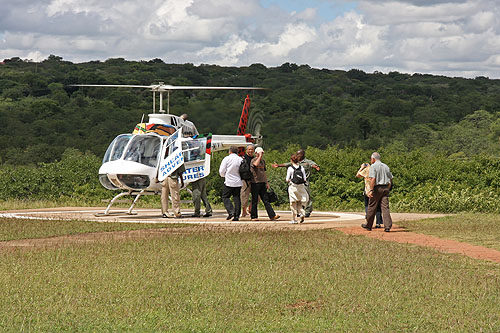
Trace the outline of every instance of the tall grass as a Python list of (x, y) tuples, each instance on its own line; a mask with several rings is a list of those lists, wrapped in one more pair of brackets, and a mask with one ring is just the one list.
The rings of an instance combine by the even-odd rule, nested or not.
[(160, 238), (69, 246), (31, 251), (2, 251), (0, 265), (0, 329), (12, 331), (201, 331), (205, 332), (236, 331), (311, 331), (320, 332), (343, 331), (500, 331), (500, 273), (498, 265), (469, 259), (458, 255), (442, 254), (430, 249), (378, 241), (356, 236), (347, 236), (335, 231), (296, 232), (290, 231), (263, 231), (259, 232), (208, 232), (165, 236)]

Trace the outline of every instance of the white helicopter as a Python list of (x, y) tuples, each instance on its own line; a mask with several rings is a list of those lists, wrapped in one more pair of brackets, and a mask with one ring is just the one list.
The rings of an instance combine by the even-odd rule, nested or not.
[[(151, 90), (153, 94), (153, 113), (149, 114), (149, 121), (138, 123), (132, 133), (120, 134), (111, 143), (107, 149), (99, 173), (100, 183), (109, 190), (123, 190), (112, 199), (103, 213), (95, 214), (99, 216), (110, 215), (110, 210), (113, 204), (121, 197), (129, 195), (136, 196), (126, 214), (133, 215), (132, 210), (141, 196), (161, 193), (161, 182), (184, 163), (186, 170), (183, 174), (184, 183), (187, 184), (209, 175), (211, 153), (215, 151), (226, 150), (231, 146), (243, 147), (257, 140), (261, 139), (260, 135), (254, 136), (245, 133), (248, 120), (250, 101), (248, 94), (245, 101), (238, 129), (237, 135), (211, 135), (203, 136), (199, 134), (194, 124), (182, 116), (170, 114), (170, 91), (179, 90), (260, 90), (266, 88), (252, 87), (224, 87), (178, 86), (166, 85), (162, 82), (156, 85), (113, 85), (79, 84), (71, 86), (90, 87), (140, 88)], [(163, 110), (163, 95), (167, 92), (167, 111)], [(156, 113), (156, 93), (159, 93), (159, 109)]]

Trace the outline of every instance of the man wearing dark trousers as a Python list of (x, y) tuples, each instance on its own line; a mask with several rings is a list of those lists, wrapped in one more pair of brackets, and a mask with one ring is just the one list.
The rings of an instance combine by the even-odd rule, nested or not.
[[(249, 180), (242, 180), (243, 184), (240, 195), (241, 197), (242, 211), (242, 215), (240, 216), (244, 217), (248, 215), (248, 211), (250, 210), (248, 206), (248, 203), (251, 191), (251, 181)], [(246, 151), (242, 158), (246, 160), (248, 165), (251, 166), (251, 162), (254, 157), (255, 149), (255, 145), (251, 144), (246, 147)]]
[[(240, 191), (243, 184), (239, 172), (239, 167), (243, 159), (237, 155), (238, 151), (238, 147), (232, 146), (229, 150), (229, 155), (222, 160), (219, 170), (220, 177), (225, 177), (222, 194), (222, 199), (228, 214), (227, 220), (238, 221), (241, 211)], [(235, 205), (230, 201), (232, 196)]]
[(194, 205), (194, 213), (191, 217), (201, 217), (201, 201), (205, 206), (205, 213), (202, 217), (208, 217), (212, 216), (212, 209), (207, 197), (206, 188), (206, 178), (203, 178), (191, 183), (192, 194), (192, 198)]
[(271, 188), (270, 187), (267, 179), (265, 162), (263, 159), (264, 150), (260, 147), (255, 148), (255, 156), (252, 160), (251, 170), (253, 177), (252, 175), (251, 191), (252, 197), (251, 220), (254, 221), (258, 221), (258, 202), (259, 196), (262, 201), (265, 207), (267, 213), (270, 220), (276, 220), (280, 218), (275, 212), (268, 200), (267, 189)]
[(374, 152), (371, 156), (371, 166), (369, 172), (370, 188), (372, 189), (366, 194), (369, 198), (368, 209), (366, 220), (366, 224), (360, 225), (369, 232), (372, 228), (378, 205), (380, 205), (385, 231), (385, 232), (389, 232), (392, 226), (392, 221), (389, 208), (389, 193), (392, 186), (392, 182), (393, 176), (388, 166), (381, 162), (381, 158), (379, 152)]

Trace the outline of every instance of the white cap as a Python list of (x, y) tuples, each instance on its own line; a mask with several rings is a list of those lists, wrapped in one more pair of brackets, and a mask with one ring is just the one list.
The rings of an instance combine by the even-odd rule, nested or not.
[(264, 151), (262, 147), (258, 147), (255, 149), (255, 153), (259, 154), (260, 153), (264, 153)]

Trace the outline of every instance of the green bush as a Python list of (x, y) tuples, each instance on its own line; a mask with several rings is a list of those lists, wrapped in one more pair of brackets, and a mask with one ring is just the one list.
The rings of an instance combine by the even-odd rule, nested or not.
[(63, 155), (61, 160), (53, 163), (41, 163), (36, 167), (4, 165), (0, 170), (0, 186), (3, 190), (0, 193), (0, 200), (16, 199), (39, 200), (57, 200), (72, 199), (84, 203), (92, 203), (98, 201), (102, 198), (108, 198), (110, 191), (105, 190), (99, 183), (97, 174), (101, 163), (100, 159), (91, 154), (83, 154), (74, 149), (67, 149)]
[[(479, 155), (472, 158), (450, 158), (421, 151), (415, 151), (404, 153), (394, 153), (381, 151), (383, 161), (389, 165), (394, 176), (394, 188), (391, 193), (391, 207), (393, 211), (465, 212), (500, 212), (500, 159), (491, 156)], [(98, 172), (101, 162), (99, 158), (89, 153), (85, 154), (73, 149), (67, 149), (60, 160), (52, 163), (42, 163), (35, 167), (3, 165), (0, 169), (0, 200), (16, 199), (79, 202), (86, 204), (100, 203), (102, 199), (110, 199), (117, 193), (103, 188), (98, 181)], [(363, 210), (363, 180), (354, 176), (360, 164), (368, 161), (371, 152), (353, 148), (343, 149), (336, 147), (329, 147), (326, 149), (308, 148), (306, 157), (315, 161), (322, 169), (317, 173), (314, 169), (310, 178), (315, 210)], [(270, 165), (274, 162), (281, 163), (289, 161), (290, 155), (299, 148), (295, 145), (289, 145), (285, 151), (266, 150), (264, 157), (267, 164), (267, 172), (270, 184), (278, 196), (278, 201), (275, 205), (284, 208), (288, 207), (287, 185), (285, 181), (286, 170), (282, 168), (275, 169)], [(207, 190), (211, 204), (222, 205), (221, 194), (223, 180), (218, 173), (219, 166), (227, 152), (217, 152), (212, 155), (211, 172), (208, 177)], [(158, 205), (158, 198), (145, 197), (140, 201), (149, 205)], [(188, 199), (189, 195), (184, 195), (183, 199)]]

